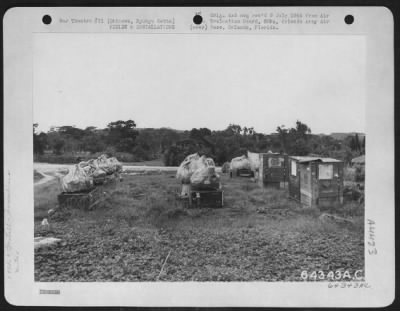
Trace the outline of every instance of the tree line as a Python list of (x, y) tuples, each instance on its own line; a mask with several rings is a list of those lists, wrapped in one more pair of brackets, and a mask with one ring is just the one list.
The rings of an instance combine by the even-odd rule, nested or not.
[(279, 152), (291, 155), (314, 155), (334, 157), (349, 162), (352, 158), (365, 153), (365, 136), (361, 140), (357, 134), (350, 136), (343, 140), (338, 140), (328, 135), (315, 135), (307, 125), (299, 121), (292, 127), (287, 128), (283, 125), (277, 127), (276, 132), (269, 134), (257, 133), (253, 127), (241, 126), (237, 124), (230, 124), (226, 129), (217, 131), (206, 128), (194, 128), (190, 130), (182, 131), (166, 128), (152, 128), (138, 129), (135, 122), (131, 120), (124, 121), (120, 120), (108, 124), (106, 128), (98, 128), (90, 126), (83, 129), (73, 126), (52, 127), (48, 132), (37, 132), (38, 123), (33, 125), (33, 143), (35, 160), (49, 162), (76, 162), (78, 158), (88, 158), (100, 153), (105, 153), (114, 156), (125, 162), (136, 161), (145, 161), (157, 159), (162, 159), (165, 165), (176, 166), (189, 154), (196, 152), (212, 157), (219, 166), (235, 157), (245, 154), (247, 150), (254, 152)]

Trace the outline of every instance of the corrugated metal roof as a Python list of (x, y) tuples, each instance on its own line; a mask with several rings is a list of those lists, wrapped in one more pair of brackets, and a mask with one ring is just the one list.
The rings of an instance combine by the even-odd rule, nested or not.
[(290, 156), (290, 158), (294, 159), (301, 163), (316, 161), (324, 162), (328, 163), (329, 162), (343, 162), (341, 161), (336, 159), (330, 158), (320, 157), (302, 156)]

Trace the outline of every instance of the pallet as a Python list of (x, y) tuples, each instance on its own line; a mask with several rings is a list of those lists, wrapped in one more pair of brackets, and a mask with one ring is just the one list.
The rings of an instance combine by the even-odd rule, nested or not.
[(189, 207), (208, 208), (219, 208), (223, 207), (223, 191), (221, 190), (192, 190), (190, 191), (189, 200)]

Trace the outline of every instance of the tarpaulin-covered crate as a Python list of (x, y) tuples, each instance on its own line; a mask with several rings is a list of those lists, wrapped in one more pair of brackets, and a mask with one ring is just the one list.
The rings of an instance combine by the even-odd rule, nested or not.
[(321, 207), (339, 205), (343, 203), (343, 162), (332, 158), (291, 156), (289, 159), (289, 197), (296, 200), (306, 207)]

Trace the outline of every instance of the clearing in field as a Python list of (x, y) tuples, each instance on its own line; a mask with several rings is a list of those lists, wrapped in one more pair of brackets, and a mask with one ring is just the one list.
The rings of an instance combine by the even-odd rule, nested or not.
[(339, 223), (320, 217), (324, 211), (302, 208), (295, 202), (288, 199), (287, 189), (268, 189), (260, 187), (246, 178), (231, 179), (226, 175), (221, 176), (224, 193), (224, 208), (208, 209), (185, 208), (176, 197), (181, 186), (170, 171), (156, 174), (138, 175), (125, 175), (123, 181), (101, 187), (101, 191), (107, 192), (107, 199), (91, 211), (77, 210), (59, 211), (49, 218), (50, 226), (44, 228), (40, 223), (57, 204), (57, 196), (60, 192), (58, 181), (54, 180), (35, 186), (35, 236), (49, 236), (62, 239), (62, 243), (55, 247), (35, 251), (35, 281), (260, 281), (301, 281), (301, 272), (347, 270), (353, 273), (357, 270), (364, 270), (363, 206), (350, 202), (339, 208), (332, 208), (328, 212), (352, 221)]

